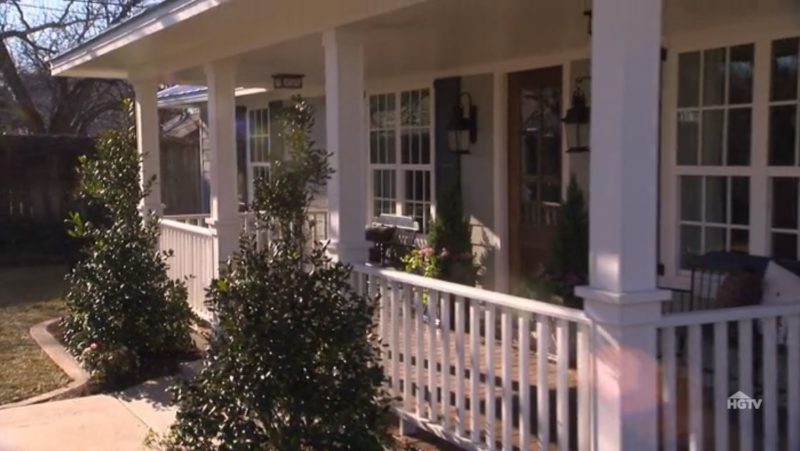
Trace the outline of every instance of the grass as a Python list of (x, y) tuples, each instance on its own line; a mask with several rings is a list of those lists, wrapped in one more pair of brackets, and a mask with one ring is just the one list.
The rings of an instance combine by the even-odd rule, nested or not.
[(29, 335), (30, 327), (42, 321), (64, 314), (65, 306), (61, 297), (65, 288), (64, 275), (67, 269), (62, 266), (45, 266), (39, 267), (0, 268), (0, 363), (0, 405), (17, 401), (58, 388), (69, 382), (68, 378), (49, 358), (38, 346)]

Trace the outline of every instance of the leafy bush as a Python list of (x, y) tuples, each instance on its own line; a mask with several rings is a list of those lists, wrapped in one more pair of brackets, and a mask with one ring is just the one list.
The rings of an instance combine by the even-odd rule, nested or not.
[(207, 303), (218, 319), (218, 330), (212, 340), (205, 366), (192, 384), (180, 383), (175, 390), (179, 411), (167, 441), (167, 449), (380, 450), (387, 444), (388, 399), (382, 386), (384, 378), (374, 334), (375, 301), (355, 293), (349, 285), (351, 268), (330, 260), (322, 244), (307, 244), (306, 212), (314, 194), (318, 193), (330, 174), (326, 153), (316, 149), (309, 137), (313, 119), (311, 108), (298, 98), (288, 110), (284, 132), (291, 159), (272, 164), (270, 181), (257, 183), (255, 207), (259, 227), (268, 231), (273, 240), (260, 249), (252, 232), (241, 237), (239, 250), (228, 265), (226, 275), (213, 283), (207, 294)]
[[(157, 215), (147, 211), (143, 220), (138, 209), (139, 202), (147, 195), (154, 180), (149, 180), (144, 187), (140, 186), (140, 158), (137, 152), (133, 127), (126, 130), (106, 132), (98, 141), (95, 156), (80, 158), (79, 174), (81, 179), (78, 194), (102, 220), (87, 219), (76, 212), (70, 215), (71, 236), (84, 244), (79, 260), (67, 278), (70, 287), (66, 296), (69, 314), (64, 320), (64, 337), (69, 348), (78, 357), (94, 344), (98, 353), (111, 353), (103, 358), (83, 358), (84, 365), (99, 375), (119, 372), (127, 368), (134, 372), (139, 365), (129, 365), (112, 358), (123, 350), (135, 360), (186, 350), (191, 346), (189, 327), (192, 314), (186, 300), (187, 295), (184, 283), (168, 279), (166, 255), (157, 250), (159, 232)], [(108, 359), (121, 362), (122, 369), (110, 370), (104, 362)]]
[(430, 244), (433, 249), (438, 261), (438, 278), (453, 282), (474, 286), (477, 280), (477, 267), (474, 262), (471, 238), (471, 226), (469, 218), (464, 215), (460, 190), (455, 186), (445, 192), (437, 204), (437, 214), (430, 227), (428, 238)]
[(427, 277), (438, 278), (440, 274), (439, 259), (432, 246), (419, 249), (413, 249), (401, 258), (405, 271)]
[(560, 210), (557, 233), (552, 250), (552, 270), (567, 279), (585, 280), (588, 272), (588, 251), (589, 229), (588, 217), (584, 197), (574, 175), (573, 175), (568, 186), (566, 199)]

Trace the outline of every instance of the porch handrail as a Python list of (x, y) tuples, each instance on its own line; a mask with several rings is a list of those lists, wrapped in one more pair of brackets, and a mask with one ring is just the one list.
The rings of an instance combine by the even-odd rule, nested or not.
[(698, 311), (685, 312), (666, 315), (657, 323), (657, 327), (674, 327), (698, 325), (713, 323), (747, 320), (773, 318), (796, 315), (800, 314), (800, 299), (799, 302), (776, 305), (757, 305)]
[(357, 264), (352, 266), (355, 272), (383, 277), (390, 281), (400, 282), (431, 290), (448, 293), (470, 299), (489, 303), (497, 306), (529, 313), (533, 313), (585, 324), (591, 323), (587, 315), (582, 311), (572, 308), (532, 299), (520, 297), (484, 289), (427, 277), (396, 270)]
[(164, 226), (183, 231), (188, 233), (200, 235), (209, 237), (214, 236), (209, 228), (202, 226), (195, 225), (177, 220), (170, 216), (169, 218), (162, 218), (160, 223)]

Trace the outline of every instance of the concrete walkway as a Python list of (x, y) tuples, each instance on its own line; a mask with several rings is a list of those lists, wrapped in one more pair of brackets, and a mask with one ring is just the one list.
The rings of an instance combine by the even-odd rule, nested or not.
[(165, 389), (171, 385), (171, 378), (163, 378), (134, 387), (119, 393), (71, 399), (0, 410), (0, 451), (124, 451), (145, 449), (144, 440), (150, 430), (160, 433), (167, 431), (174, 419), (176, 408), (169, 404), (170, 397)]

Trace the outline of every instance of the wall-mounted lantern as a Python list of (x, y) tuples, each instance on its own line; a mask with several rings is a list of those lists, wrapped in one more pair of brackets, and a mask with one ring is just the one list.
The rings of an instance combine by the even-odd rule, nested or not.
[(300, 74), (294, 74), (281, 73), (277, 74), (272, 74), (273, 81), (273, 85), (275, 89), (301, 89), (303, 86), (303, 81), (304, 75)]
[(564, 132), (566, 136), (567, 148), (568, 153), (586, 152), (589, 151), (590, 129), (590, 109), (587, 104), (587, 100), (584, 91), (580, 88), (581, 83), (590, 79), (590, 77), (583, 77), (576, 80), (576, 88), (573, 93), (571, 106), (567, 111), (565, 117), (561, 120), (564, 124)]
[[(449, 150), (456, 154), (468, 154), (470, 146), (477, 141), (477, 107), (473, 104), (472, 99), (470, 94), (466, 92), (461, 92), (454, 108), (452, 117), (447, 129)], [(463, 104), (466, 99), (466, 106)]]

